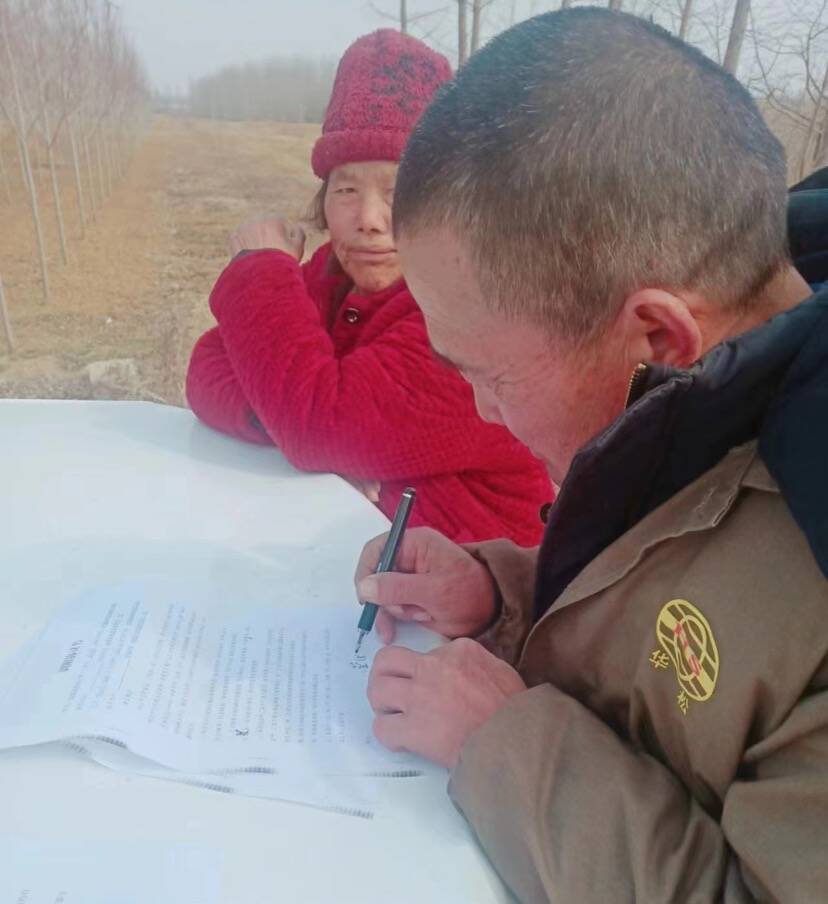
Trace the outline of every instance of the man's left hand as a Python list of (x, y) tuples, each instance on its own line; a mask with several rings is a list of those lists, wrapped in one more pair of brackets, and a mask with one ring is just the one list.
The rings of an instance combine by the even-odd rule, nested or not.
[(376, 654), (368, 685), (368, 698), (376, 714), (373, 731), (380, 742), (393, 750), (407, 750), (450, 768), (456, 764), (462, 747), (469, 736), (513, 696), (526, 690), (526, 685), (513, 668), (487, 651), (475, 641), (461, 637), (425, 655), (397, 646), (385, 647)]

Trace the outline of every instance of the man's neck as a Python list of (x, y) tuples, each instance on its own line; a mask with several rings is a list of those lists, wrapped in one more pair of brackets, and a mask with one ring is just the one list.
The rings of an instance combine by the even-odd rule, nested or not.
[(776, 315), (797, 306), (812, 294), (810, 286), (793, 266), (789, 266), (775, 277), (763, 290), (748, 311), (736, 313), (718, 312), (707, 317), (698, 317), (703, 332), (705, 352), (726, 339), (732, 338), (763, 324)]

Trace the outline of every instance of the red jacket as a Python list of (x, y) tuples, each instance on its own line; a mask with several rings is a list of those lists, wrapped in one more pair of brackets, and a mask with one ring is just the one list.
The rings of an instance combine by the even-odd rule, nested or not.
[(346, 277), (329, 272), (330, 245), (323, 247), (302, 268), (288, 254), (267, 249), (239, 256), (226, 267), (211, 293), (210, 305), (219, 325), (200, 338), (193, 352), (187, 377), (187, 397), (195, 414), (213, 428), (254, 443), (276, 444), (295, 467), (310, 471), (333, 472), (357, 481), (377, 481), (380, 485), (379, 508), (391, 517), (404, 487), (415, 486), (419, 496), (410, 523), (432, 526), (459, 543), (507, 536), (522, 545), (537, 545), (541, 532), (539, 507), (554, 496), (544, 468), (505, 428), (483, 422), (477, 414), (471, 389), (461, 377), (434, 360), (422, 316), (403, 281), (372, 296), (348, 295)]

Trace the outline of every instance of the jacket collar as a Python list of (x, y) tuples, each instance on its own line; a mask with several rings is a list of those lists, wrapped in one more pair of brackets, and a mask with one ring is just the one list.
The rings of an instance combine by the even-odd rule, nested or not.
[(797, 268), (805, 279), (812, 284), (828, 281), (828, 167), (824, 167), (790, 189), (788, 208), (788, 227), (790, 251)]
[(823, 464), (828, 458), (828, 294), (827, 290), (741, 337), (720, 344), (689, 372), (650, 367), (638, 382), (639, 400), (576, 456), (551, 514), (541, 550), (535, 604), (538, 618), (589, 563), (638, 522), (714, 467), (730, 450), (758, 438), (760, 451), (773, 478), (778, 482), (824, 573), (828, 575), (828, 485)]
[(405, 281), (401, 278), (380, 292), (367, 295), (358, 294), (353, 291), (353, 284), (342, 268), (333, 252), (331, 243), (327, 243), (316, 251), (306, 266), (305, 279), (311, 296), (319, 301), (323, 321), (329, 328), (338, 309), (347, 297), (349, 304), (359, 307), (364, 316), (368, 316), (375, 310), (405, 289)]
[(712, 529), (723, 519), (734, 503), (742, 487), (747, 486), (767, 492), (778, 492), (778, 488), (757, 456), (757, 445), (755, 441), (729, 451), (723, 459), (700, 479), (681, 490), (666, 504), (652, 512), (597, 555), (572, 581), (556, 600), (554, 608), (558, 611), (575, 602), (598, 593), (621, 580), (639, 564), (649, 550), (665, 540)]

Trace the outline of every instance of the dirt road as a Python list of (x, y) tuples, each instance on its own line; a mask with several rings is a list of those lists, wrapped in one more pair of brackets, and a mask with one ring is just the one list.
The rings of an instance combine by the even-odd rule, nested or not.
[[(8, 355), (0, 332), (0, 397), (82, 398), (107, 396), (149, 399), (179, 405), (184, 404), (182, 388), (189, 352), (198, 335), (213, 322), (207, 306), (207, 293), (227, 260), (226, 241), (229, 232), (245, 219), (269, 211), (300, 217), (318, 184), (310, 170), (308, 156), (319, 127), (265, 123), (231, 123), (156, 117), (123, 178), (82, 240), (67, 165), (64, 169), (66, 219), (70, 226), (71, 262), (60, 266), (52, 210), (44, 196), (44, 216), (50, 253), (53, 301), (48, 306), (42, 301), (35, 253), (34, 234), (21, 191), (9, 203), (0, 198), (0, 274), (4, 281), (16, 343), (14, 356)], [(123, 375), (117, 388), (90, 384), (89, 364), (116, 360), (128, 362), (114, 369)]]

